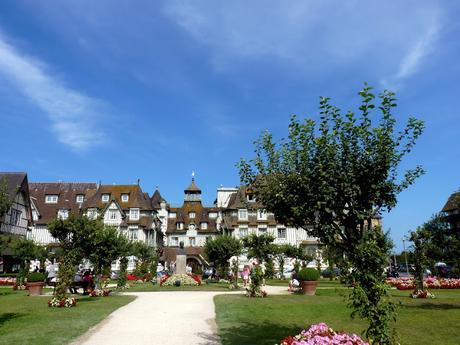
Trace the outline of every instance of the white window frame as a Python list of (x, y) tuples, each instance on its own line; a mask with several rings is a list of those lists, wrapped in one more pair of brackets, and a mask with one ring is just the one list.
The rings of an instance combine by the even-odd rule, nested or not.
[(255, 195), (253, 194), (247, 194), (246, 197), (248, 202), (255, 202), (256, 200)]
[(108, 202), (110, 198), (110, 194), (102, 194), (101, 198), (102, 202)]
[(46, 195), (45, 198), (45, 203), (51, 203), (49, 204), (53, 203), (53, 204), (58, 202), (58, 195)]
[(10, 212), (10, 224), (16, 226), (20, 225), (21, 217), (22, 213), (20, 210), (12, 208)]
[(238, 230), (238, 234), (240, 238), (242, 238), (248, 236), (249, 232), (249, 231), (248, 227), (239, 227)]
[(196, 237), (189, 237), (189, 243), (191, 247), (196, 246)]
[[(280, 239), (287, 239), (287, 229), (285, 228), (278, 228), (277, 231), (277, 237)], [(280, 232), (281, 234), (284, 230), (284, 236), (280, 236)]]
[(194, 211), (190, 212), (189, 213), (188, 215), (190, 219), (194, 219), (196, 216), (196, 212), (192, 212)]
[(69, 217), (69, 210), (65, 209), (59, 209), (57, 215), (58, 218), (61, 219), (65, 220), (66, 219)]
[(109, 220), (117, 220), (118, 218), (117, 213), (118, 213), (116, 209), (109, 209)]
[(241, 220), (248, 220), (248, 210), (246, 209), (238, 209), (238, 219)]
[(182, 222), (177, 222), (176, 225), (176, 229), (179, 230), (183, 230), (184, 228), (184, 223)]
[(168, 218), (176, 218), (177, 217), (177, 213), (175, 212), (170, 212), (168, 216)]
[(130, 208), (129, 219), (132, 220), (139, 220), (140, 216), (140, 209), (138, 208)]
[(218, 213), (216, 212), (209, 212), (208, 214), (209, 218), (216, 218), (218, 217)]
[(266, 209), (258, 209), (257, 212), (257, 219), (260, 220), (267, 220), (267, 213)]
[(129, 227), (128, 230), (128, 238), (131, 240), (138, 240), (138, 227)]
[(201, 222), (200, 227), (201, 230), (207, 230), (208, 228), (208, 223), (206, 222)]
[(170, 246), (178, 246), (179, 244), (179, 237), (170, 237)]
[(97, 209), (93, 208), (89, 208), (87, 212), (87, 216), (88, 218), (93, 219), (97, 218)]
[[(266, 227), (261, 227), (259, 228), (258, 229), (258, 235), (261, 235), (268, 234), (268, 228)], [(262, 231), (263, 230), (265, 231)]]
[(76, 203), (83, 203), (84, 201), (84, 195), (80, 194), (78, 195), (76, 195)]
[(121, 201), (124, 202), (128, 202), (129, 200), (129, 194), (122, 194), (121, 197)]

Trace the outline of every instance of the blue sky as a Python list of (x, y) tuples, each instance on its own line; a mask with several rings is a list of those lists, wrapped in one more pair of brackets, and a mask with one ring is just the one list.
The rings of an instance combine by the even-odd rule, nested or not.
[(239, 179), (235, 164), (241, 156), (252, 156), (252, 141), (266, 128), (279, 137), (284, 136), (290, 115), (317, 117), (318, 96), (330, 96), (335, 104), (346, 110), (354, 108), (357, 92), (366, 80), (378, 90), (388, 88), (398, 93), (397, 117), (403, 122), (412, 114), (426, 121), (426, 131), (404, 166), (423, 165), (428, 172), (414, 186), (400, 195), (398, 207), (383, 219), (400, 249), (403, 234), (421, 224), (442, 207), (449, 194), (459, 187), (460, 149), (458, 142), (460, 85), (460, 29), (458, 19), (460, 5), (455, 1), (253, 1), (107, 1), (30, 1), (0, 2), (0, 93), (1, 143), (0, 171), (28, 171), (30, 181), (101, 181), (105, 183), (135, 183), (139, 177), (145, 191), (152, 193), (157, 185), (169, 202), (179, 203), (193, 169), (207, 204), (213, 203), (217, 186), (237, 186)]

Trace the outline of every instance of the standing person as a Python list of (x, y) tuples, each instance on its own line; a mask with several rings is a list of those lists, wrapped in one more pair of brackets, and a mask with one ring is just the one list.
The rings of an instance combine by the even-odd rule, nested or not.
[(54, 263), (52, 263), (46, 267), (47, 277), (46, 281), (47, 285), (50, 285), (50, 283), (55, 283), (56, 281), (56, 268)]
[(243, 282), (243, 286), (246, 287), (247, 287), (249, 280), (250, 270), (248, 266), (246, 265), (245, 264), (242, 274)]

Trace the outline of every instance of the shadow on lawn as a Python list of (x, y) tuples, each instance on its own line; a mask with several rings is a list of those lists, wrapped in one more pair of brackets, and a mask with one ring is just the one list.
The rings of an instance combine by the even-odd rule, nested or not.
[(0, 326), (1, 326), (5, 323), (14, 319), (19, 318), (25, 315), (26, 314), (20, 313), (2, 313), (4, 314), (0, 314)]
[(436, 303), (426, 303), (428, 302), (418, 305), (404, 305), (404, 308), (422, 309), (429, 310), (445, 310), (460, 309), (460, 304), (454, 304), (442, 303), (444, 304)]
[(253, 324), (249, 323), (240, 327), (226, 328), (220, 331), (219, 333), (223, 345), (248, 345), (277, 344), (281, 343), (281, 340), (288, 336), (293, 336), (298, 334), (302, 330), (297, 327), (291, 327), (281, 326), (278, 324), (267, 322), (263, 324)]

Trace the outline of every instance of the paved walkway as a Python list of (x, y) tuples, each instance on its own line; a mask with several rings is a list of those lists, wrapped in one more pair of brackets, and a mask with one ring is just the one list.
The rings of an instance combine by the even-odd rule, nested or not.
[[(137, 297), (134, 301), (116, 310), (103, 321), (74, 342), (75, 345), (98, 345), (102, 344), (119, 345), (140, 345), (144, 344), (155, 345), (176, 345), (180, 344), (213, 345), (221, 344), (216, 334), (217, 329), (215, 321), (215, 309), (213, 299), (215, 295), (229, 293), (242, 293), (241, 291), (233, 292), (179, 291), (177, 292), (151, 292), (125, 293)], [(268, 286), (265, 288), (269, 294), (279, 294), (288, 293), (286, 287)]]

